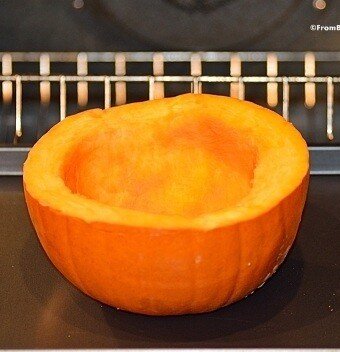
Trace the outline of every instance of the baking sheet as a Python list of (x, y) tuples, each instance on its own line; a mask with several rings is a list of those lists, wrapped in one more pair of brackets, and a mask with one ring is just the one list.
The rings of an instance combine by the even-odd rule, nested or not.
[(244, 347), (340, 347), (340, 319), (337, 307), (340, 279), (339, 269), (340, 237), (340, 176), (312, 176), (307, 204), (297, 240), (287, 259), (277, 272), (263, 287), (247, 298), (230, 306), (211, 313), (173, 317), (149, 317), (120, 311), (102, 304), (84, 295), (63, 279), (47, 258), (39, 244), (28, 216), (22, 193), (22, 179), (18, 177), (0, 177), (0, 348), (68, 348), (183, 347), (187, 348)]

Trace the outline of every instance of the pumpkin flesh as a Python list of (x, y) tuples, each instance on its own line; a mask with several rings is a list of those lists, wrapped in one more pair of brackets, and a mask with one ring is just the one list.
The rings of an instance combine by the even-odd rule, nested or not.
[(256, 164), (257, 150), (248, 141), (247, 136), (241, 134), (236, 130), (226, 128), (218, 120), (204, 117), (196, 118), (191, 121), (185, 118), (176, 123), (163, 124), (150, 127), (147, 133), (143, 133), (138, 127), (106, 131), (85, 137), (71, 153), (64, 166), (64, 178), (66, 186), (74, 192), (111, 206), (142, 211), (155, 214), (178, 215), (188, 217), (192, 217), (232, 207), (250, 192)]

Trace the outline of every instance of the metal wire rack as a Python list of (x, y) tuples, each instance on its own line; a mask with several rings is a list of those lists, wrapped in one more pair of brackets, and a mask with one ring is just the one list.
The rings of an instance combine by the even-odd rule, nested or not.
[[(316, 86), (322, 84), (326, 86), (326, 112), (325, 116), (326, 126), (325, 133), (329, 141), (334, 141), (335, 105), (335, 85), (340, 84), (340, 76), (330, 74), (323, 76), (316, 75), (316, 66), (321, 62), (340, 62), (340, 52), (291, 52), (235, 52), (131, 52), (122, 53), (102, 52), (85, 52), (81, 53), (71, 52), (32, 53), (26, 52), (14, 52), (10, 53), (0, 53), (2, 68), (0, 78), (2, 90), (2, 106), (15, 105), (13, 138), (10, 144), (0, 146), (0, 175), (20, 175), (23, 162), (30, 147), (21, 145), (20, 141), (23, 136), (22, 122), (25, 117), (23, 113), (23, 105), (30, 103), (23, 98), (23, 86), (27, 83), (35, 82), (39, 87), (41, 105), (48, 105), (51, 101), (51, 84), (58, 84), (58, 95), (59, 115), (60, 121), (67, 116), (68, 102), (67, 95), (68, 85), (72, 83), (77, 85), (77, 102), (79, 107), (86, 107), (89, 100), (89, 85), (95, 83), (103, 86), (102, 107), (106, 108), (112, 105), (119, 105), (127, 103), (127, 85), (131, 83), (147, 83), (149, 100), (164, 97), (166, 85), (172, 83), (187, 83), (192, 93), (201, 93), (205, 85), (215, 83), (229, 84), (230, 89), (229, 94), (240, 99), (245, 99), (246, 86), (253, 83), (265, 85), (267, 105), (272, 108), (282, 107), (280, 112), (288, 121), (290, 117), (290, 88), (292, 84), (304, 85), (304, 103), (307, 109), (316, 105)], [(340, 147), (330, 142), (320, 146), (310, 146), (311, 158), (311, 172), (315, 174), (340, 174)], [(303, 63), (304, 75), (279, 75), (279, 66), (283, 63), (293, 63)], [(204, 63), (228, 63), (228, 73), (224, 75), (203, 74)], [(148, 75), (135, 75), (127, 74), (127, 65), (131, 63), (148, 63), (153, 66)], [(190, 68), (188, 74), (165, 74), (165, 63), (188, 63)], [(242, 70), (249, 63), (265, 63), (266, 74), (258, 75), (243, 75)], [(73, 74), (61, 72), (51, 74), (51, 66), (55, 63), (74, 63), (77, 71)], [(106, 74), (89, 74), (90, 63), (112, 63), (112, 70)], [(38, 68), (38, 73), (16, 73), (13, 67), (18, 63), (32, 63)]]

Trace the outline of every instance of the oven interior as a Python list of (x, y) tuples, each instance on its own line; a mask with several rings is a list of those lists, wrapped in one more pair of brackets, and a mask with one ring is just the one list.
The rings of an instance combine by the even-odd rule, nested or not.
[(311, 174), (340, 174), (340, 125), (337, 120), (340, 107), (340, 52), (182, 52), (0, 52), (0, 59), (2, 63), (1, 81), (0, 152), (3, 161), (0, 165), (0, 175), (16, 175), (21, 173), (22, 165), (30, 146), (56, 123), (67, 116), (83, 110), (98, 107), (106, 108), (111, 106), (149, 99), (174, 96), (185, 92), (219, 94), (249, 100), (278, 112), (291, 122), (299, 129), (309, 145), (311, 156)]

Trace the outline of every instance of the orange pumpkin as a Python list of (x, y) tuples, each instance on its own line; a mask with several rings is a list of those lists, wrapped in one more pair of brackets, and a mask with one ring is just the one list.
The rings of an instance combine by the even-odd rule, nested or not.
[(239, 300), (261, 285), (276, 269), (285, 257), (296, 235), (305, 201), (309, 177), (308, 150), (305, 142), (297, 130), (276, 113), (251, 103), (220, 96), (188, 94), (176, 97), (132, 104), (103, 110), (97, 109), (84, 112), (67, 118), (55, 126), (37, 142), (30, 152), (24, 166), (24, 189), (30, 215), (42, 245), (51, 260), (64, 276), (87, 295), (110, 305), (129, 311), (155, 315), (194, 313), (210, 311)]

